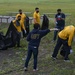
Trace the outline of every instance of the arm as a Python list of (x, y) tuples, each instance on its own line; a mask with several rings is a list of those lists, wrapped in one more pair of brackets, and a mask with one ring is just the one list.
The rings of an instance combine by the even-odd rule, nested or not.
[(62, 18), (60, 19), (65, 20), (65, 14), (62, 14)]
[(55, 26), (57, 23), (57, 13), (55, 16)]
[(60, 29), (55, 28), (51, 28), (50, 31), (54, 31), (54, 30), (58, 31)]
[(26, 33), (26, 29), (24, 25), (23, 21), (21, 21), (21, 26), (24, 31), (25, 35)]
[(31, 39), (31, 33), (29, 33), (27, 37), (27, 41), (30, 41)]
[(33, 14), (33, 19), (34, 23), (37, 23), (36, 18), (36, 13)]
[(40, 30), (39, 32), (41, 37), (45, 36), (46, 34), (50, 32), (50, 30), (48, 29), (44, 30)]
[(26, 14), (24, 14), (24, 19), (26, 19)]
[(33, 19), (35, 24), (36, 22), (37, 24), (36, 18)]
[(23, 30), (26, 30), (24, 24), (22, 20), (21, 21), (21, 26)]
[(50, 28), (52, 29), (40, 30), (41, 36), (42, 37), (46, 35), (51, 31), (57, 30), (58, 32), (58, 29), (56, 28)]
[(70, 47), (73, 39), (74, 33), (71, 33), (69, 36), (68, 40), (68, 44)]
[(63, 20), (65, 20), (65, 18), (60, 18)]

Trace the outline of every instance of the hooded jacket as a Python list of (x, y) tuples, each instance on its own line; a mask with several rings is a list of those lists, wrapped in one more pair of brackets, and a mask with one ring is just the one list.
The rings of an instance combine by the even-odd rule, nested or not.
[(50, 32), (50, 30), (48, 29), (44, 30), (34, 29), (28, 34), (27, 39), (28, 42), (29, 40), (29, 45), (33, 46), (37, 46), (38, 47), (40, 43), (41, 38), (46, 35), (46, 34)]

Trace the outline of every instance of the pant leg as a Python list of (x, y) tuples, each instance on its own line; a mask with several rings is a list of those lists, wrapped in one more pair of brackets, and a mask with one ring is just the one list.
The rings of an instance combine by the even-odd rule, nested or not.
[(60, 46), (61, 48), (62, 43), (61, 38), (58, 37), (57, 43), (54, 49), (54, 51), (52, 55), (54, 57), (56, 57), (58, 53)]
[(26, 35), (30, 34), (29, 33), (29, 26), (27, 26), (26, 29), (27, 32)]
[(37, 67), (37, 62), (38, 52), (38, 48), (34, 47), (33, 50), (33, 52), (34, 64), (33, 68), (36, 69)]
[[(55, 42), (57, 35), (58, 31), (55, 30), (54, 33), (53, 41), (54, 40)], [(56, 27), (54, 27), (59, 29), (59, 31), (60, 31), (64, 29), (64, 27), (62, 25), (61, 27), (56, 25)]]
[(21, 46), (20, 45), (21, 33), (19, 33), (21, 32), (17, 33), (17, 46)]
[(64, 58), (65, 60), (69, 59), (68, 56), (70, 53), (70, 46), (69, 48), (68, 43), (66, 39), (64, 42), (63, 40), (63, 45), (65, 50), (65, 54)]
[(67, 60), (70, 58), (68, 57), (70, 53), (70, 50), (67, 46), (67, 48), (64, 59)]
[(58, 30), (57, 32), (55, 29), (54, 34), (53, 40), (55, 41), (57, 36)]
[(60, 51), (60, 56), (61, 54), (64, 58), (66, 52), (64, 47), (63, 45)]
[(28, 46), (28, 52), (25, 64), (25, 67), (28, 67), (28, 64), (30, 59), (32, 55), (32, 50), (30, 46)]

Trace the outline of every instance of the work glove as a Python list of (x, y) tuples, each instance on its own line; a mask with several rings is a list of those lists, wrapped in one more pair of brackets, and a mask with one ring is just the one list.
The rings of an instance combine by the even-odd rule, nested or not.
[(70, 54), (74, 52), (72, 51), (74, 50), (70, 49)]
[(70, 53), (70, 54), (73, 53), (72, 47), (70, 46), (69, 45)]
[(25, 34), (27, 33), (26, 30), (24, 30)]

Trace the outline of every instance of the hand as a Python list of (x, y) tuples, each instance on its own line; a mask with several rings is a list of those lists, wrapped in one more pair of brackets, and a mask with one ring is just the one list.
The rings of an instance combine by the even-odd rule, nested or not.
[(51, 28), (50, 31), (58, 30), (57, 31), (60, 29), (55, 28)]
[(25, 34), (27, 33), (26, 30), (24, 30)]
[(58, 24), (58, 22), (55, 23)]
[(70, 49), (70, 53), (73, 53), (73, 51), (74, 50)]

